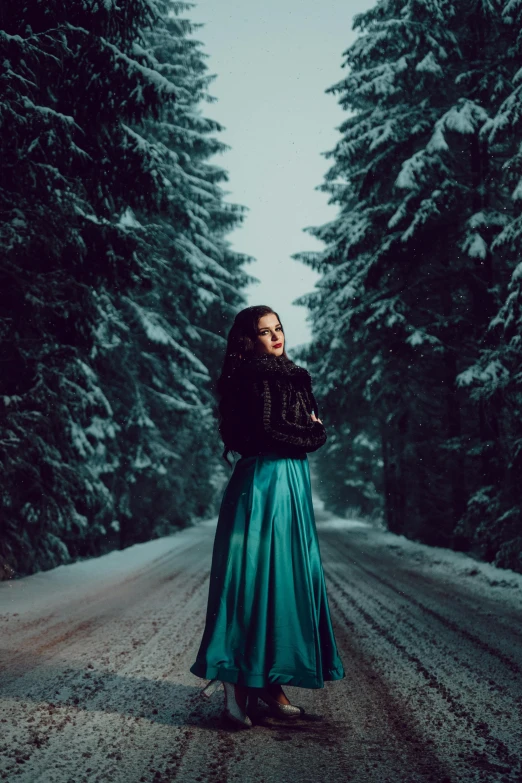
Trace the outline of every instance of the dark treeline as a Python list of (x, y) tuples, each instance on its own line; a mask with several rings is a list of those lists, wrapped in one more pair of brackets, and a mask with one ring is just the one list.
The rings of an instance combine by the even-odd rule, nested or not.
[[(243, 220), (244, 207), (224, 202), (225, 171), (208, 160), (227, 147), (215, 137), (222, 128), (201, 110), (211, 81), (193, 24), (185, 17), (191, 5), (171, 0), (112, 1), (5, 0), (0, 10), (0, 118), (2, 137), (0, 169), (0, 578), (24, 574), (163, 535), (215, 510), (225, 478), (212, 391), (233, 316), (244, 304), (246, 256), (233, 252), (225, 236)], [(309, 307), (318, 339), (299, 354), (309, 365), (329, 432), (327, 446), (314, 456), (324, 498), (334, 511), (382, 515), (390, 530), (430, 543), (471, 551), (502, 566), (522, 571), (522, 266), (519, 254), (522, 230), (522, 0), (382, 0), (355, 20), (360, 37), (345, 54), (346, 78), (329, 89), (347, 112), (322, 189), (340, 209), (334, 221), (308, 230), (324, 243), (324, 250), (294, 255), (322, 275), (316, 290), (299, 301)]]
[(318, 469), (327, 500), (334, 509), (358, 508), (364, 513), (381, 510), (390, 530), (432, 544), (471, 551), (499, 565), (522, 571), (522, 266), (520, 254), (522, 231), (522, 1), (516, 0), (380, 0), (373, 9), (355, 18), (358, 40), (344, 53), (347, 77), (329, 89), (347, 112), (337, 146), (326, 156), (334, 160), (321, 187), (339, 207), (337, 217), (327, 225), (306, 229), (325, 243), (325, 250), (294, 255), (322, 274), (316, 291), (298, 300), (309, 307), (318, 339), (303, 353), (316, 379), (330, 433), (328, 444), (318, 456)]
[(162, 535), (212, 510), (224, 474), (213, 413), (212, 381), (216, 378), (226, 335), (236, 310), (245, 303), (241, 291), (250, 280), (241, 266), (250, 259), (232, 251), (225, 235), (242, 221), (244, 208), (224, 202), (221, 185), (227, 173), (207, 160), (226, 146), (213, 135), (222, 129), (202, 112), (202, 101), (210, 102), (205, 57), (192, 34), (195, 26), (182, 16), (192, 6), (170, 0), (95, 1), (5, 0), (0, 10), (2, 156), (0, 160), (1, 257), (0, 274), (0, 578), (23, 574)]

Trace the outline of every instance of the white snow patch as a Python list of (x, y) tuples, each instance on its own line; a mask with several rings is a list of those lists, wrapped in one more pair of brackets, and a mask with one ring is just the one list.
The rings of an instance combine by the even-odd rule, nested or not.
[(464, 371), (457, 375), (456, 380), (458, 386), (463, 387), (468, 386), (477, 381), (485, 384), (487, 383), (492, 384), (496, 387), (503, 385), (509, 381), (509, 373), (499, 360), (491, 360), (485, 368), (479, 364), (473, 365)]
[(521, 178), (512, 194), (512, 198), (513, 200), (517, 200), (522, 199), (522, 180)]
[(396, 551), (399, 556), (407, 556), (417, 563), (426, 566), (431, 570), (436, 570), (442, 573), (451, 574), (458, 577), (473, 577), (483, 585), (508, 588), (509, 591), (516, 590), (522, 602), (522, 574), (506, 569), (499, 568), (491, 564), (480, 561), (464, 553), (440, 547), (434, 547), (419, 543), (387, 531), (375, 531), (375, 543), (380, 543), (388, 548)]
[(487, 255), (487, 245), (482, 236), (478, 233), (475, 232), (467, 237), (463, 245), (463, 250), (466, 251), (471, 258), (478, 258), (485, 259)]
[(428, 334), (422, 330), (416, 329), (406, 338), (405, 342), (413, 346), (421, 345), (421, 344), (425, 343), (436, 344), (434, 345), (440, 344), (440, 340), (433, 336)]
[(131, 228), (141, 228), (142, 224), (137, 220), (133, 211), (130, 207), (127, 207), (120, 217), (119, 221), (117, 225), (124, 228), (130, 227)]
[(443, 150), (448, 150), (449, 146), (446, 141), (444, 134), (443, 129), (440, 122), (436, 123), (434, 131), (430, 140), (426, 148), (427, 152), (431, 154), (438, 151)]
[[(191, 526), (167, 536), (144, 543), (134, 545), (122, 550), (116, 550), (101, 556), (61, 566), (29, 576), (9, 581), (0, 582), (0, 614), (27, 613), (39, 614), (52, 611), (58, 607), (69, 603), (72, 598), (84, 598), (91, 587), (99, 591), (109, 587), (126, 576), (149, 566), (157, 559), (176, 554), (194, 544), (201, 536), (200, 525), (214, 527), (217, 523), (216, 517)], [(112, 527), (116, 526), (113, 520)]]
[(517, 266), (513, 272), (511, 282), (518, 281), (521, 277), (522, 279), (522, 262), (520, 262)]
[(522, 607), (522, 574), (508, 569), (503, 569), (476, 559), (464, 553), (420, 543), (379, 528), (371, 523), (354, 519), (343, 519), (333, 515), (329, 519), (317, 521), (318, 530), (325, 529), (344, 530), (349, 535), (364, 535), (364, 545), (365, 549), (369, 546), (376, 551), (385, 550), (399, 558), (410, 561), (413, 570), (434, 576), (441, 582), (451, 582), (463, 584), (476, 593), (497, 597), (510, 603)]
[(347, 519), (332, 517), (333, 518), (323, 521), (317, 522), (317, 526), (322, 529), (345, 530), (352, 530), (364, 528), (370, 528), (372, 527), (370, 523), (361, 520), (353, 519)]
[(469, 218), (468, 222), (469, 228), (476, 229), (487, 224), (486, 217), (484, 212), (480, 211), (475, 213)]
[(443, 70), (437, 61), (434, 54), (430, 51), (416, 66), (415, 70), (419, 72), (428, 72), (438, 76), (443, 76)]
[(414, 346), (424, 343), (424, 335), (420, 330), (415, 330), (406, 340), (406, 342), (413, 346)]
[(459, 104), (451, 108), (440, 120), (445, 128), (463, 134), (474, 134), (481, 125), (488, 120), (488, 115), (485, 109), (472, 101), (466, 100), (461, 100)]

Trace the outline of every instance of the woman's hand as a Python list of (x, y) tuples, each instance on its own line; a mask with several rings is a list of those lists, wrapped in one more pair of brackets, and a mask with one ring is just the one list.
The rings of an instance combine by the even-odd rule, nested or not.
[(322, 421), (315, 416), (315, 413), (311, 413), (313, 414), (310, 414), (313, 421), (317, 421), (322, 424)]

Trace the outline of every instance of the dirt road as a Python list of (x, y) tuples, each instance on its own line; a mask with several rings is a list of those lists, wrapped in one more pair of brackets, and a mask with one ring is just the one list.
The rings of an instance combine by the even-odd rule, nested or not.
[[(318, 511), (317, 519), (331, 611), (346, 678), (318, 690), (285, 688), (290, 699), (307, 710), (298, 722), (264, 718), (250, 731), (237, 731), (222, 721), (222, 690), (208, 702), (198, 695), (203, 682), (189, 673), (203, 628), (214, 523), (206, 523), (165, 540), (164, 550), (145, 564), (85, 580), (75, 590), (55, 589), (40, 602), (34, 590), (39, 576), (0, 589), (0, 780), (28, 783), (91, 783), (244, 782), (377, 783), (503, 781), (522, 781), (522, 611), (517, 594), (511, 602), (492, 584), (477, 590), (472, 569), (468, 578), (454, 578), (378, 536), (370, 527), (344, 526)], [(26, 586), (30, 599), (20, 612), (20, 590)]]

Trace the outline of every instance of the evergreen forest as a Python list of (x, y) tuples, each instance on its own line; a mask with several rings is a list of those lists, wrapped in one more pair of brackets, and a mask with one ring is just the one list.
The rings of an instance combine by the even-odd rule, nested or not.
[(295, 257), (321, 274), (316, 290), (298, 300), (309, 308), (327, 350), (312, 343), (301, 355), (308, 360), (329, 426), (330, 437), (317, 462), (326, 501), (340, 514), (351, 508), (382, 515), (389, 530), (426, 543), (470, 552), (501, 567), (522, 570), (522, 0), (380, 0), (371, 10), (354, 18), (357, 40), (342, 54), (346, 76), (328, 89), (346, 112), (336, 147), (325, 155), (332, 162), (320, 187), (337, 207), (337, 217), (328, 224), (305, 229), (324, 243), (323, 251), (295, 253)]
[(9, 578), (157, 537), (186, 525), (214, 509), (216, 492), (225, 477), (214, 420), (212, 385), (218, 373), (222, 347), (236, 311), (245, 303), (241, 292), (250, 280), (243, 267), (248, 258), (231, 251), (226, 235), (244, 219), (245, 207), (224, 202), (226, 171), (208, 162), (211, 156), (227, 147), (216, 137), (221, 127), (206, 116), (205, 103), (211, 102), (205, 56), (185, 13), (192, 6), (173, 0), (76, 0), (65, 4), (56, 0), (5, 0), (0, 11), (2, 153), (0, 163), (1, 246), (0, 279), (0, 483), (0, 575)]
[[(0, 580), (23, 575), (165, 535), (214, 513), (229, 472), (221, 457), (214, 390), (233, 316), (245, 305), (250, 257), (232, 250), (228, 235), (245, 221), (247, 206), (226, 202), (227, 171), (209, 159), (228, 148), (218, 137), (222, 127), (209, 117), (211, 77), (188, 3), (171, 0), (23, 0), (4, 0), (0, 12), (1, 71), (0, 245)], [(502, 567), (522, 570), (522, 0), (377, 0), (372, 9), (353, 18), (357, 39), (342, 55), (343, 78), (326, 90), (345, 112), (321, 189), (337, 212), (332, 222), (304, 229), (321, 241), (322, 250), (297, 252), (292, 257), (320, 273), (315, 289), (297, 300), (321, 328), (321, 338), (291, 355), (310, 369), (329, 441), (313, 458), (326, 507), (338, 514), (352, 513), (381, 520), (390, 531), (425, 543), (466, 551)]]

